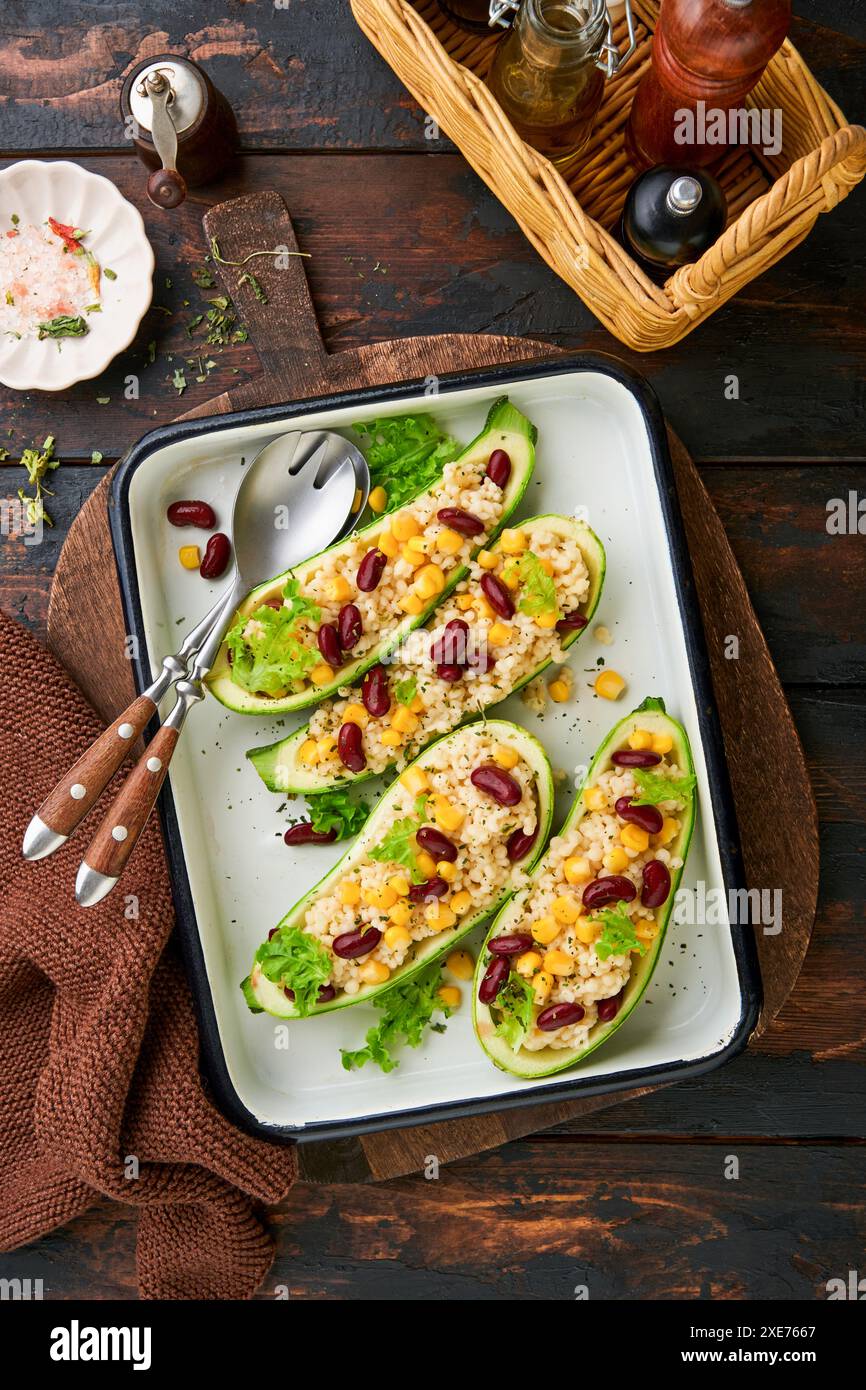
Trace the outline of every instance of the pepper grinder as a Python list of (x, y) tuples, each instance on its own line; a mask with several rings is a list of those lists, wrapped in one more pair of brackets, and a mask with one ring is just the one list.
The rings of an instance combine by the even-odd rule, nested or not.
[(677, 166), (661, 165), (645, 172), (631, 185), (624, 207), (621, 226), (622, 241), (652, 278), (659, 278), (660, 273), (694, 262), (714, 243), (725, 227), (727, 216), (727, 203), (719, 182), (705, 170), (684, 170)]
[(704, 165), (717, 157), (725, 146), (676, 140), (684, 114), (696, 117), (699, 107), (727, 112), (741, 107), (786, 36), (791, 19), (791, 0), (664, 0), (653, 39), (651, 66), (638, 85), (627, 126), (627, 144), (634, 159), (643, 165), (670, 164)]
[(179, 205), (186, 196), (187, 186), (194, 187), (215, 180), (233, 158), (237, 145), (237, 127), (231, 107), (199, 65), (178, 55), (166, 54), (140, 62), (127, 77), (121, 93), (120, 104), (124, 124), (144, 165), (153, 171), (147, 181), (148, 198), (158, 207), (169, 210)]

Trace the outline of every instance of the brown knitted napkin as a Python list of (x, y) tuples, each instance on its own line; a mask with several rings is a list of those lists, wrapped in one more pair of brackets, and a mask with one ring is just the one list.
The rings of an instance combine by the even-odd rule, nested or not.
[(21, 859), (22, 834), (36, 806), (101, 729), (100, 722), (55, 660), (21, 627), (0, 614), (0, 766), (5, 774), (0, 833), (0, 1247), (6, 1250), (33, 1240), (86, 1210), (102, 1195), (140, 1208), (137, 1259), (139, 1291), (146, 1298), (239, 1298), (252, 1296), (272, 1261), (272, 1243), (254, 1211), (254, 1204), (279, 1202), (297, 1176), (294, 1148), (266, 1144), (235, 1129), (208, 1101), (198, 1075), (198, 1037), (186, 980), (168, 941), (174, 917), (158, 822), (152, 817), (118, 889), (100, 905), (86, 910), (75, 905), (73, 886), (78, 863), (104, 808), (97, 807), (74, 840), (46, 861), (29, 865)]

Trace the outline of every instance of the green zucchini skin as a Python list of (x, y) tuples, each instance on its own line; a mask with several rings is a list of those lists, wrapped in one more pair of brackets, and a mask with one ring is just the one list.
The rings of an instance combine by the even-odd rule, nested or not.
[[(529, 868), (543, 852), (551, 828), (554, 800), (553, 773), (547, 754), (537, 739), (517, 725), (505, 720), (489, 720), (475, 729), (470, 726), (453, 731), (427, 747), (410, 765), (424, 767), (435, 748), (448, 741), (487, 732), (498, 741), (515, 747), (535, 771), (538, 821), (539, 829)], [(480, 912), (463, 919), (453, 928), (423, 941), (413, 956), (383, 984), (368, 986), (352, 996), (340, 996), (313, 1009), (309, 1017), (369, 1001), (380, 992), (403, 983), (424, 966), (448, 952), (491, 913), (497, 913), (515, 890), (509, 881), (497, 902)], [(314, 898), (329, 890), (364, 854), (368, 846), (379, 842), (392, 818), (399, 785), (395, 783), (383, 796), (351, 847), (321, 880), (290, 909), (277, 926), (301, 926), (306, 909)], [(254, 997), (259, 1008), (275, 1016), (289, 1019), (299, 1017), (292, 1003), (275, 983), (266, 979), (254, 962), (251, 974), (243, 984), (245, 995)]]
[[(355, 775), (347, 770), (337, 776), (324, 775), (314, 767), (306, 767), (299, 762), (298, 753), (308, 734), (308, 726), (304, 725), (291, 734), (268, 745), (247, 750), (246, 756), (270, 791), (286, 795), (307, 795), (360, 782), (378, 774), (365, 770)], [(553, 525), (564, 534), (572, 534), (579, 547), (590, 574), (590, 591), (581, 610), (588, 625), (596, 611), (603, 587), (606, 570), (606, 558), (603, 544), (590, 528), (573, 518), (554, 514), (543, 514), (521, 523), (514, 529), (532, 533), (533, 527)], [(541, 663), (516, 684), (508, 694), (518, 691), (544, 671), (552, 663), (548, 660)], [(564, 651), (573, 646), (586, 628), (568, 635), (562, 643)], [(461, 724), (478, 717), (478, 711), (473, 711)]]
[[(536, 1079), (564, 1071), (581, 1063), (621, 1027), (643, 995), (659, 957), (682, 872), (681, 868), (671, 873), (671, 890), (667, 902), (655, 917), (660, 931), (644, 956), (635, 957), (619, 1011), (610, 1022), (595, 1025), (584, 1046), (572, 1049), (513, 1050), (504, 1039), (496, 1035), (490, 1008), (478, 1000), (478, 988), (491, 958), (486, 949), (488, 941), (494, 936), (518, 929), (531, 885), (510, 898), (491, 925), (478, 958), (473, 986), (473, 1024), (479, 1043), (497, 1067), (521, 1078)], [(689, 739), (682, 725), (667, 714), (662, 699), (648, 698), (635, 710), (614, 726), (597, 751), (559, 834), (563, 835), (579, 821), (584, 812), (582, 794), (585, 787), (610, 766), (611, 754), (627, 745), (629, 735), (637, 726), (658, 733), (669, 733), (675, 741), (671, 756), (687, 775), (694, 771)], [(680, 832), (668, 848), (685, 862), (694, 827), (696, 811), (696, 792), (692, 791), (682, 815)], [(544, 868), (543, 856), (533, 867), (531, 875), (534, 879)]]
[[(382, 659), (412, 630), (423, 623), (466, 574), (465, 565), (456, 568), (442, 592), (416, 616), (407, 615), (382, 641), (357, 661), (342, 668), (337, 679), (330, 686), (310, 688), (278, 699), (246, 692), (232, 680), (227, 648), (224, 642), (206, 681), (207, 689), (226, 707), (238, 713), (253, 715), (280, 714), (309, 707), (333, 694), (339, 687), (359, 681), (368, 669)], [(490, 409), (484, 428), (458, 457), (464, 460), (501, 448), (508, 452), (512, 463), (512, 472), (505, 490), (503, 512), (487, 543), (500, 531), (520, 502), (534, 470), (537, 429), (503, 396)], [(400, 509), (379, 517), (344, 540), (288, 571), (259, 586), (243, 601), (232, 621), (251, 614), (269, 598), (280, 596), (288, 578), (292, 575), (303, 583), (305, 575), (327, 555), (337, 555), (360, 537), (367, 537), (372, 546), (381, 532), (389, 527)]]

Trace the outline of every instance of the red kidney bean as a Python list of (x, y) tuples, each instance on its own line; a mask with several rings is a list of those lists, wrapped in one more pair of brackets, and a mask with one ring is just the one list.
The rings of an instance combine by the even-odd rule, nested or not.
[(269, 931), (267, 939), (269, 941), (279, 932), (280, 928), (278, 925)]
[(173, 526), (180, 527), (193, 526), (208, 530), (212, 529), (216, 524), (216, 518), (214, 510), (208, 503), (198, 500), (182, 500), (171, 504), (167, 509), (167, 519)]
[(262, 606), (266, 606), (278, 612), (284, 605), (281, 597), (274, 597), (265, 600)]
[(615, 803), (615, 811), (624, 821), (636, 824), (651, 834), (656, 834), (661, 830), (663, 823), (663, 816), (657, 807), (651, 805), (641, 806), (632, 805), (632, 797), (625, 796), (617, 799)]
[(670, 874), (666, 866), (661, 860), (655, 859), (645, 865), (643, 871), (641, 902), (644, 907), (655, 908), (661, 906), (668, 898), (671, 888), (671, 881)]
[(225, 534), (217, 532), (210, 537), (200, 565), (200, 575), (206, 579), (216, 579), (223, 574), (228, 564), (231, 552), (231, 546), (228, 538)]
[(332, 944), (332, 948), (335, 954), (343, 959), (353, 959), (367, 954), (376, 948), (382, 936), (381, 931), (372, 927), (367, 928), (357, 928), (342, 934), (335, 938)]
[(387, 562), (387, 556), (377, 548), (373, 548), (365, 554), (358, 568), (356, 579), (357, 587), (364, 592), (369, 592), (375, 590), (380, 581)]
[(531, 935), (522, 933), (510, 933), (491, 939), (487, 944), (488, 951), (495, 956), (510, 956), (528, 951), (532, 947), (533, 943)]
[(509, 806), (515, 805), (521, 800), (522, 794), (521, 786), (508, 772), (495, 766), (486, 764), (472, 771), (470, 780), (475, 787), (490, 797), (500, 805)]
[(322, 844), (335, 842), (338, 832), (334, 829), (324, 832), (318, 832), (313, 830), (311, 821), (302, 821), (287, 829), (284, 835), (284, 842), (290, 846), (305, 844)]
[(370, 715), (376, 718), (380, 718), (387, 714), (391, 706), (391, 701), (386, 670), (381, 664), (376, 664), (366, 673), (362, 685), (362, 699), (365, 707)]
[(603, 1022), (611, 1021), (619, 1011), (622, 1001), (622, 991), (618, 994), (600, 1001), (598, 1005), (597, 1013), (598, 1021)]
[(612, 756), (612, 761), (615, 765), (625, 767), (651, 767), (661, 762), (661, 754), (646, 750), (631, 750), (627, 749), (615, 752)]
[(509, 480), (511, 472), (511, 460), (507, 452), (501, 449), (496, 449), (491, 453), (486, 470), (486, 474), (499, 488), (504, 488)]
[(539, 828), (537, 823), (532, 832), (526, 832), (520, 828), (512, 832), (506, 843), (506, 849), (508, 857), (511, 862), (517, 862), (525, 858), (532, 848), (536, 840)]
[(571, 632), (581, 630), (587, 626), (588, 620), (576, 611), (566, 614), (556, 623), (556, 631), (562, 635), (566, 635)]
[(336, 990), (335, 986), (330, 984), (320, 986), (317, 997), (317, 1002), (321, 1004), (332, 1001), (336, 995)]
[(343, 660), (340, 643), (336, 626), (330, 623), (324, 623), (318, 628), (317, 641), (319, 650), (325, 662), (331, 666), (337, 668), (341, 666)]
[(464, 672), (464, 667), (454, 664), (440, 663), (435, 670), (438, 678), (448, 683), (454, 683), (462, 679)]
[(346, 604), (339, 611), (337, 623), (337, 630), (341, 648), (347, 652), (353, 649), (362, 635), (363, 625), (360, 611), (355, 604)]
[(462, 666), (467, 662), (469, 630), (467, 623), (460, 619), (452, 619), (446, 625), (441, 635), (430, 644), (430, 659), (440, 664)]
[(467, 664), (469, 668), (481, 675), (487, 674), (496, 666), (496, 660), (491, 653), (476, 651), (471, 653)]
[(540, 1012), (536, 1019), (536, 1025), (540, 1031), (551, 1031), (580, 1022), (585, 1017), (585, 1009), (580, 1004), (569, 1002), (563, 1002), (549, 1006)]
[(514, 613), (514, 604), (508, 589), (498, 577), (490, 573), (485, 573), (481, 580), (481, 589), (494, 611), (504, 618), (510, 618)]
[(493, 959), (485, 972), (479, 987), (479, 1001), (485, 1004), (492, 1004), (508, 978), (510, 971), (508, 958), (499, 956)]
[(366, 766), (366, 756), (363, 749), (362, 732), (360, 726), (353, 722), (347, 721), (342, 724), (338, 732), (337, 747), (339, 757), (343, 764), (352, 772), (361, 772)]
[(471, 513), (460, 508), (452, 507), (441, 508), (437, 513), (438, 520), (460, 534), (469, 537), (473, 537), (483, 533), (485, 526), (482, 521)]
[(439, 830), (431, 826), (421, 826), (416, 835), (416, 840), (420, 848), (428, 853), (437, 861), (443, 861), (452, 862), (456, 861), (458, 854), (457, 846), (444, 834)]
[(582, 897), (583, 905), (592, 910), (614, 901), (631, 901), (636, 897), (637, 890), (633, 882), (627, 877), (620, 875), (609, 875), (602, 878), (598, 878), (587, 884), (583, 891)]
[(448, 895), (450, 885), (442, 878), (437, 876), (430, 879), (424, 883), (411, 886), (409, 892), (409, 898), (414, 904), (431, 902)]

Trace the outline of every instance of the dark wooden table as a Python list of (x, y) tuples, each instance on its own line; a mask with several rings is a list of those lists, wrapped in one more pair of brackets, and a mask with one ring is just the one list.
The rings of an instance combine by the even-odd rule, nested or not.
[[(133, 347), (100, 378), (57, 396), (0, 390), (0, 442), (8, 448), (3, 496), (16, 496), (21, 450), (53, 432), (63, 464), (50, 480), (55, 528), (34, 548), (5, 535), (0, 546), (0, 603), (39, 633), (43, 630), (52, 571), (69, 522), (111, 461), (142, 432), (209, 398), (257, 365), (245, 344), (201, 356), (216, 363), (198, 383), (201, 329), (187, 330), (206, 296), (191, 274), (202, 263), (201, 212), (212, 201), (271, 185), (284, 194), (293, 215), (326, 339), (332, 349), (385, 337), (453, 330), (519, 334), (620, 353), (648, 376), (700, 468), (737, 553), (806, 746), (822, 822), (822, 891), (814, 940), (800, 983), (780, 1018), (756, 1049), (713, 1076), (604, 1111), (579, 1132), (556, 1130), (445, 1169), (434, 1183), (418, 1175), (380, 1186), (299, 1184), (275, 1220), (280, 1252), (262, 1297), (282, 1283), (297, 1297), (466, 1299), (573, 1297), (575, 1285), (588, 1284), (591, 1298), (820, 1298), (827, 1279), (864, 1266), (866, 1089), (864, 802), (866, 795), (866, 539), (826, 531), (827, 502), (865, 488), (863, 465), (866, 406), (866, 258), (862, 189), (818, 225), (807, 242), (676, 348), (646, 358), (627, 353), (536, 257), (514, 224), (447, 141), (425, 140), (422, 115), (357, 29), (345, 4), (311, 0), (281, 10), (267, 3), (153, 0), (145, 7), (7, 0), (0, 18), (0, 152), (6, 158), (68, 155), (112, 179), (142, 211), (158, 260), (155, 302)], [(116, 114), (121, 75), (142, 57), (168, 48), (201, 59), (237, 110), (245, 151), (228, 177), (169, 216), (151, 208)], [(41, 1277), (51, 1298), (134, 1295), (133, 1215), (108, 1203), (35, 1246), (0, 1259), (0, 1274)], [(795, 41), (850, 119), (863, 119), (866, 19), (857, 0), (795, 0)], [(189, 385), (180, 399), (171, 378), (180, 364)], [(739, 400), (726, 400), (724, 382), (739, 377)], [(725, 1178), (728, 1156), (739, 1158), (739, 1179)], [(796, 816), (797, 806), (776, 806), (770, 816)]]

